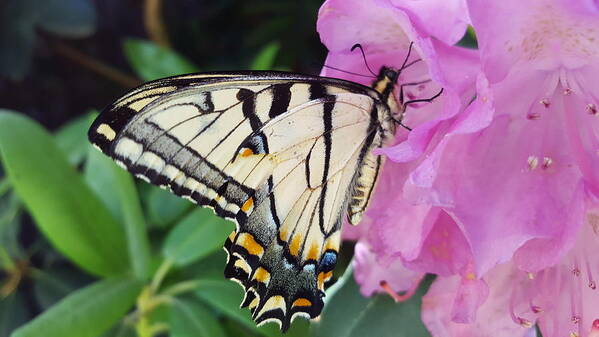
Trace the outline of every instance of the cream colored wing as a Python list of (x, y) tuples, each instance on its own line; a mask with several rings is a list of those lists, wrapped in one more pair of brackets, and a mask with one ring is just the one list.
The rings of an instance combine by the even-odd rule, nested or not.
[(285, 331), (295, 316), (317, 317), (323, 308), (324, 283), (331, 278), (340, 242), (340, 226), (354, 188), (356, 177), (372, 148), (382, 144), (380, 118), (388, 115), (387, 107), (378, 100), (378, 94), (369, 88), (345, 81), (281, 73), (237, 73), (192, 75), (150, 82), (126, 95), (104, 111), (93, 124), (88, 134), (91, 142), (137, 176), (203, 206), (212, 207), (218, 215), (236, 221), (237, 228), (224, 243), (229, 256), (224, 275), (241, 283), (247, 293), (241, 305), (249, 307), (258, 323), (276, 321)]

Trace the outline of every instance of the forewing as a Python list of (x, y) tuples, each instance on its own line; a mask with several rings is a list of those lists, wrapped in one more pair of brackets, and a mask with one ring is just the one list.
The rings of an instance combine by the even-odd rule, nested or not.
[(318, 317), (322, 309), (325, 283), (331, 278), (340, 242), (340, 227), (357, 171), (365, 155), (371, 148), (378, 131), (377, 109), (384, 108), (371, 90), (348, 82), (278, 73), (192, 75), (150, 82), (126, 95), (103, 112), (90, 128), (89, 137), (91, 142), (135, 175), (201, 205), (213, 208), (218, 215), (235, 221), (238, 226), (225, 242), (228, 258), (225, 275), (241, 284), (247, 293), (241, 306), (249, 306), (257, 323), (276, 321), (286, 330), (294, 316)]

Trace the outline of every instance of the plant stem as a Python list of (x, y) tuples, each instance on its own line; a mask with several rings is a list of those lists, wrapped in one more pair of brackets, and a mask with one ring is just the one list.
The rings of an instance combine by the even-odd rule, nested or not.
[(54, 45), (54, 50), (59, 54), (79, 64), (84, 67), (89, 69), (121, 85), (126, 88), (133, 88), (143, 83), (138, 79), (122, 72), (110, 66), (63, 43), (57, 42)]
[(148, 33), (149, 37), (157, 44), (166, 47), (170, 48), (170, 43), (167, 32), (164, 25), (161, 14), (162, 0), (145, 0), (144, 13), (144, 24)]
[(156, 293), (165, 277), (172, 266), (172, 260), (168, 259), (165, 259), (156, 272), (151, 282), (150, 288), (152, 292), (152, 293)]
[(190, 280), (182, 282), (181, 282), (170, 287), (165, 290), (162, 294), (162, 295), (169, 296), (175, 296), (186, 292), (191, 291), (199, 287), (202, 282), (200, 281), (202, 280)]

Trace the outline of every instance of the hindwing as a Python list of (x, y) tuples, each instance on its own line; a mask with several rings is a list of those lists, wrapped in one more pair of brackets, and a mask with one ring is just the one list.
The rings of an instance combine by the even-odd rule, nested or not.
[(257, 323), (276, 321), (286, 330), (295, 316), (317, 317), (323, 308), (324, 285), (331, 278), (340, 243), (340, 227), (356, 184), (357, 175), (367, 165), (378, 171), (381, 162), (368, 157), (371, 149), (383, 143), (381, 116), (387, 116), (388, 108), (373, 89), (341, 80), (274, 72), (246, 72), (242, 73), (199, 74), (174, 77), (150, 82), (130, 92), (103, 111), (90, 128), (89, 140), (119, 164), (137, 176), (203, 206), (214, 208), (217, 215), (236, 221), (237, 229), (226, 239), (225, 249), (229, 255), (224, 275), (240, 283), (247, 292), (241, 306), (249, 307)]

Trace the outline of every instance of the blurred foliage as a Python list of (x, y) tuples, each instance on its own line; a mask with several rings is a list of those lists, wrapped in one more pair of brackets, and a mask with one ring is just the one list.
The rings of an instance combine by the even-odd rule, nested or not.
[(65, 38), (77, 38), (88, 37), (96, 31), (96, 13), (95, 8), (90, 0), (5, 0), (0, 6), (0, 75), (19, 80), (23, 78), (29, 69), (36, 40), (36, 28)]
[[(226, 256), (220, 247), (233, 224), (155, 187), (136, 180), (88, 144), (86, 131), (98, 110), (131, 87), (143, 81), (187, 72), (241, 69), (280, 69), (316, 74), (325, 54), (314, 29), (319, 1), (256, 0), (251, 2), (171, 0), (159, 7), (158, 16), (143, 10), (162, 1), (8, 0), (0, 4), (0, 77), (0, 102), (0, 229), (0, 337), (45, 336), (149, 337), (154, 336), (282, 336), (275, 324), (256, 328), (247, 310), (238, 308), (243, 294), (238, 285), (222, 277)], [(349, 269), (329, 292), (326, 306), (319, 323), (297, 319), (286, 336), (359, 336), (367, 332), (373, 335), (428, 336), (418, 319), (421, 293), (406, 303), (396, 304), (387, 296), (361, 297)], [(351, 247), (344, 247), (336, 275), (342, 273), (351, 256)]]

